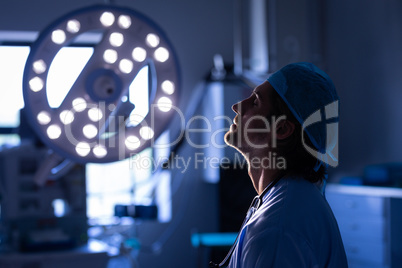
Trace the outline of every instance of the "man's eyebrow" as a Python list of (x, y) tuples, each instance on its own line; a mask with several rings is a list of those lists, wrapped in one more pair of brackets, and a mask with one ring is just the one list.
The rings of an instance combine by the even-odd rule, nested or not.
[(255, 89), (254, 91), (253, 89), (253, 94), (254, 94), (259, 98), (261, 99), (261, 94), (259, 90)]

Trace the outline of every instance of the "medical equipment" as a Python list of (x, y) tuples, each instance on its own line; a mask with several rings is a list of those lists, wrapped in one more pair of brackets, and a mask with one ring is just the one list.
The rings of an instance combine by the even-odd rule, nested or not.
[(224, 267), (228, 265), (231, 257), (237, 245), (241, 232), (243, 228), (247, 223), (251, 217), (258, 209), (261, 205), (262, 205), (264, 196), (269, 192), (282, 177), (280, 176), (277, 178), (268, 185), (260, 195), (255, 196), (251, 203), (251, 204), (246, 214), (246, 216), (243, 222), (239, 232), (234, 243), (226, 256), (223, 261), (222, 261), (218, 264), (215, 263), (211, 261), (209, 264), (211, 268), (217, 268)]
[[(105, 163), (124, 159), (142, 151), (153, 144), (154, 140), (165, 130), (176, 111), (180, 89), (178, 62), (172, 46), (160, 28), (142, 14), (126, 8), (99, 5), (81, 9), (70, 13), (59, 19), (44, 30), (33, 45), (26, 63), (23, 85), (24, 98), (27, 115), (34, 129), (46, 145), (59, 155), (78, 163)], [(64, 47), (72, 44), (85, 34), (94, 35), (93, 53), (73, 84), (64, 92), (59, 92), (62, 96), (60, 101), (52, 105), (48, 101), (49, 95), (47, 82), (52, 71), (53, 62)], [(150, 83), (149, 88), (140, 88), (147, 96), (146, 103), (135, 103), (136, 94), (132, 84), (138, 72), (145, 66), (149, 67)]]
[[(2, 246), (4, 241), (11, 242), (10, 250), (21, 251), (38, 251), (50, 249), (70, 249), (84, 245), (88, 242), (87, 230), (85, 172), (85, 163), (109, 163), (130, 157), (153, 145), (155, 141), (167, 128), (176, 112), (180, 91), (180, 82), (178, 60), (172, 45), (162, 30), (153, 21), (141, 14), (130, 9), (109, 5), (97, 5), (74, 11), (58, 19), (44, 30), (32, 46), (25, 66), (23, 86), (26, 117), (45, 147), (38, 147), (30, 144), (3, 151), (0, 157), (3, 164), (1, 183), (1, 225), (8, 237), (0, 236)], [(56, 86), (56, 92), (50, 88), (51, 79), (57, 71), (62, 72), (70, 66), (57, 67), (59, 57), (67, 46), (73, 47), (78, 45), (88, 47), (91, 53), (82, 70), (77, 70), (77, 75), (72, 84), (62, 89), (63, 85)], [(147, 85), (137, 85), (134, 80), (142, 70), (146, 70)], [(15, 169), (28, 169), (28, 173), (20, 174)], [(16, 194), (17, 201), (13, 203), (11, 197)], [(8, 165), (11, 160), (17, 165)], [(153, 209), (150, 218), (156, 215)], [(56, 95), (58, 102), (52, 99)]]

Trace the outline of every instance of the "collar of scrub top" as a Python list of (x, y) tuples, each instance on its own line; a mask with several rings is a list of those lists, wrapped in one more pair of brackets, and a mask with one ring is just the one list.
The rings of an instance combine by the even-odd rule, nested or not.
[(280, 175), (279, 177), (272, 181), (263, 191), (260, 195), (255, 196), (248, 210), (239, 232), (237, 236), (235, 241), (230, 250), (224, 259), (221, 263), (217, 264), (211, 261), (209, 264), (210, 267), (215, 268), (226, 267), (229, 263), (231, 257), (238, 243), (241, 231), (246, 224), (250, 219), (254, 213), (255, 213), (265, 200), (263, 199), (266, 195), (276, 184), (282, 177)]

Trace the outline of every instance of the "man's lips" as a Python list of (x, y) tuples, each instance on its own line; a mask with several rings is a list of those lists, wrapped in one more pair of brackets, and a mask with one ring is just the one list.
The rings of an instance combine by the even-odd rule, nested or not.
[(238, 122), (238, 117), (237, 114), (233, 120), (233, 124), (237, 126)]

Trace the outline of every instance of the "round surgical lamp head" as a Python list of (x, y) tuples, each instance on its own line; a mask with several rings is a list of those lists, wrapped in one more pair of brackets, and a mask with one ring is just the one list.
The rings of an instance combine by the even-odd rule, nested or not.
[[(44, 30), (33, 45), (25, 66), (23, 82), (23, 91), (26, 111), (33, 128), (47, 146), (57, 153), (67, 158), (80, 163), (101, 163), (117, 161), (132, 156), (151, 146), (156, 138), (166, 129), (176, 110), (179, 94), (179, 78), (178, 61), (172, 45), (159, 27), (147, 17), (130, 9), (106, 5), (99, 5), (78, 10), (70, 13), (57, 20)], [(53, 59), (63, 47), (73, 44), (78, 37), (89, 32), (102, 36), (93, 46), (93, 54), (61, 103), (58, 107), (50, 107), (47, 95), (47, 82)], [(149, 111), (144, 117), (136, 116), (136, 109), (131, 101), (136, 96), (130, 96), (130, 86), (141, 69), (148, 65), (149, 75), (148, 103)]]

